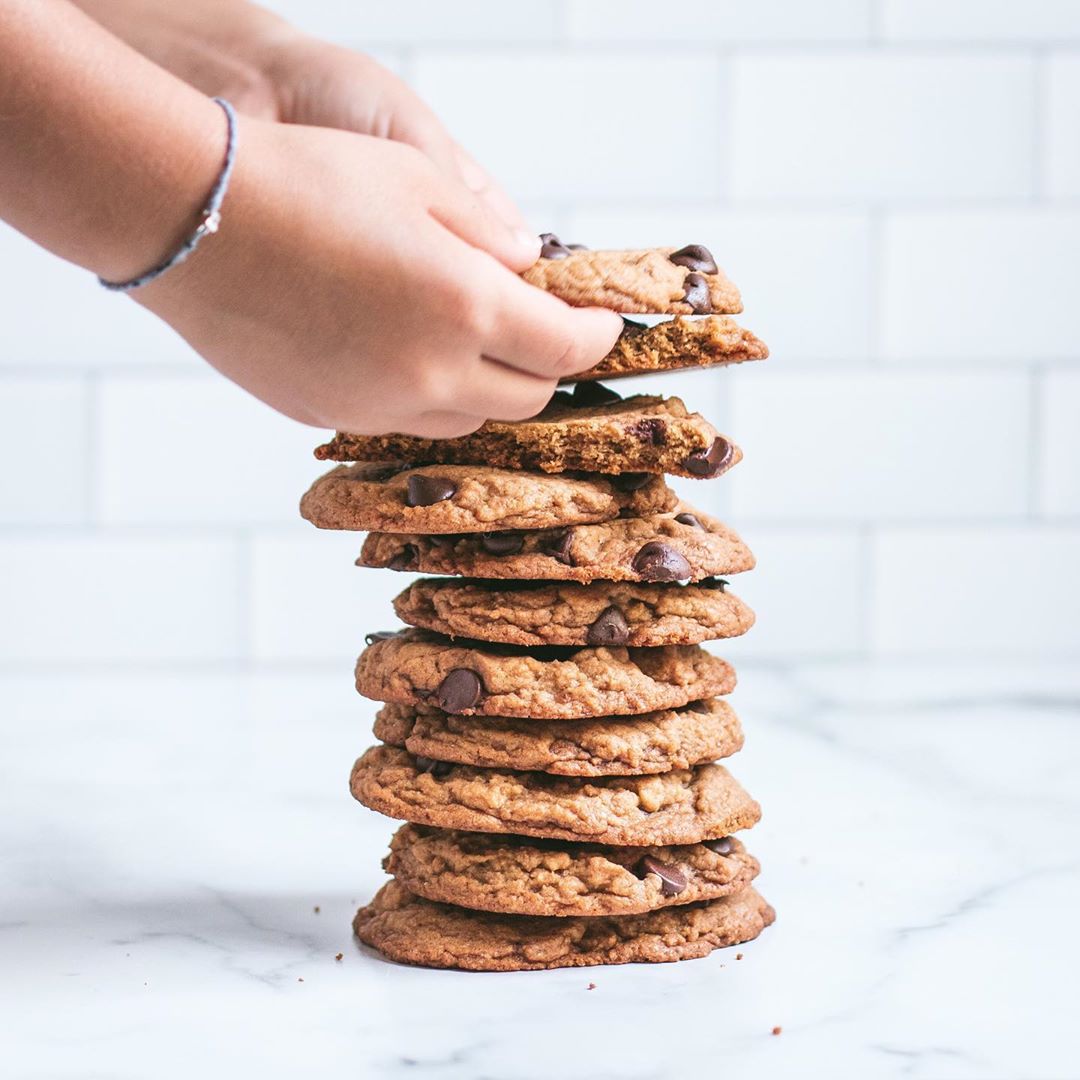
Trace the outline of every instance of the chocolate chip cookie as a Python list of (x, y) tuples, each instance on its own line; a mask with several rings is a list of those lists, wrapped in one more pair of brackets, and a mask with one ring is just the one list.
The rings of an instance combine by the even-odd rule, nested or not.
[(317, 480), (300, 500), (301, 515), (319, 528), (364, 531), (443, 533), (481, 532), (492, 529), (535, 529), (582, 522), (596, 522), (615, 518), (621, 513), (639, 515), (672, 509), (677, 500), (660, 476), (632, 474), (625, 478), (605, 476), (516, 471), (479, 466), (435, 465), (412, 467), (396, 463), (368, 463), (339, 466)]
[(694, 845), (631, 848), (434, 829), (406, 824), (394, 835), (383, 867), (410, 891), (429, 900), (504, 914), (559, 917), (629, 915), (731, 895), (745, 889), (759, 872), (759, 864), (733, 836)]
[(355, 670), (357, 692), (375, 700), (410, 705), (433, 705), (448, 713), (558, 720), (640, 713), (679, 707), (703, 698), (730, 693), (736, 680), (731, 665), (696, 646), (666, 646), (654, 648), (546, 646), (528, 647), (484, 642), (456, 641), (423, 630), (407, 629), (395, 635), (379, 635), (359, 657)]
[(703, 513), (681, 504), (671, 512), (566, 528), (436, 537), (415, 533), (403, 534), (371, 533), (365, 541), (357, 565), (479, 578), (580, 581), (693, 581), (750, 570), (755, 563), (752, 553), (733, 530)]
[(393, 880), (385, 885), (370, 903), (358, 911), (353, 923), (354, 934), (362, 941), (396, 962), (432, 967), (482, 971), (512, 971), (640, 962), (664, 962), (702, 957), (718, 948), (750, 941), (775, 920), (775, 912), (752, 887), (726, 897), (620, 918), (514, 916), (480, 912), (424, 900)]
[(562, 244), (551, 234), (546, 233), (540, 259), (521, 275), (524, 280), (557, 296), (574, 306), (599, 306), (626, 313), (683, 314), (736, 314), (743, 310), (739, 291), (718, 266), (711, 253), (702, 245), (641, 250), (607, 251), (574, 250)]
[(440, 828), (592, 842), (620, 846), (679, 845), (717, 839), (754, 825), (760, 817), (760, 807), (722, 765), (712, 764), (657, 775), (580, 778), (434, 762), (388, 745), (372, 746), (354, 765), (350, 780), (351, 793), (360, 803), (389, 817)]
[(654, 646), (670, 644), (696, 644), (707, 640), (740, 636), (753, 625), (754, 615), (750, 608), (727, 589), (726, 580), (714, 578), (691, 584), (594, 581), (590, 585), (571, 582), (506, 582), (487, 579), (421, 578), (396, 597), (393, 608), (403, 622), (451, 636), (524, 645), (609, 645)]
[(546, 772), (566, 776), (646, 775), (687, 768), (735, 754), (743, 745), (743, 734), (735, 712), (723, 699), (709, 698), (680, 708), (627, 717), (614, 716), (573, 721), (451, 715), (430, 707), (387, 704), (377, 714), (373, 733), (382, 741), (433, 761)]
[(741, 450), (697, 414), (688, 412), (680, 399), (639, 395), (625, 399), (597, 383), (582, 382), (571, 393), (558, 391), (548, 406), (534, 419), (513, 422), (489, 420), (473, 434), (456, 438), (428, 439), (405, 435), (364, 436), (341, 433), (315, 451), (316, 458), (340, 461), (382, 461), (393, 459), (413, 464), (433, 462), (561, 472), (580, 470), (617, 476), (616, 484), (623, 492), (646, 484), (650, 474), (665, 473), (707, 479), (721, 475), (741, 459)]
[(624, 318), (624, 330), (607, 356), (593, 367), (579, 374), (562, 379), (564, 383), (601, 379), (605, 380), (689, 368), (731, 364), (766, 359), (770, 353), (764, 342), (726, 316), (709, 316), (697, 318), (679, 316), (674, 319), (650, 326)]

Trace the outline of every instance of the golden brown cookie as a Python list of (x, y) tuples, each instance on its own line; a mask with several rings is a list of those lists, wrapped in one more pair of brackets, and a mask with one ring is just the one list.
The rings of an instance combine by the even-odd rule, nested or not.
[(650, 326), (624, 318), (624, 330), (607, 356), (592, 368), (561, 380), (566, 383), (602, 379), (607, 380), (681, 369), (723, 365), (766, 359), (770, 353), (764, 342), (726, 316), (687, 317), (678, 315), (675, 319)]
[(760, 807), (722, 765), (712, 764), (657, 775), (600, 777), (587, 779), (432, 762), (391, 746), (379, 745), (369, 749), (355, 763), (349, 784), (354, 797), (364, 805), (387, 816), (435, 827), (631, 846), (691, 844), (722, 837), (754, 825), (760, 817)]
[(714, 518), (681, 504), (671, 512), (557, 529), (498, 532), (440, 537), (416, 533), (396, 534), (375, 531), (366, 538), (357, 565), (490, 579), (593, 581), (693, 581), (750, 570), (756, 564), (752, 553), (735, 532)]
[(429, 900), (504, 914), (559, 917), (629, 915), (730, 895), (746, 888), (759, 872), (759, 864), (733, 836), (684, 846), (618, 847), (436, 829), (406, 824), (395, 833), (383, 867), (410, 891)]
[(735, 314), (742, 311), (742, 301), (738, 290), (717, 265), (711, 253), (701, 245), (688, 245), (682, 248), (607, 251), (573, 250), (562, 244), (551, 234), (544, 234), (540, 260), (522, 274), (524, 280), (557, 296), (574, 306), (599, 306), (626, 313), (681, 314)]
[(728, 590), (725, 579), (708, 578), (699, 583), (573, 582), (510, 582), (487, 579), (419, 578), (394, 600), (394, 610), (403, 622), (451, 636), (524, 645), (605, 645), (654, 646), (669, 644), (690, 644), (742, 635), (753, 625), (754, 615), (749, 607)]
[(649, 514), (674, 508), (676, 498), (659, 476), (604, 477), (599, 475), (553, 474), (491, 468), (484, 466), (431, 465), (413, 468), (396, 463), (365, 463), (339, 466), (315, 481), (300, 502), (301, 515), (319, 528), (365, 531), (442, 533), (467, 533), (498, 529), (536, 529), (581, 522), (597, 522), (627, 515)]
[(718, 948), (750, 941), (775, 920), (775, 912), (752, 887), (726, 897), (622, 918), (549, 918), (493, 914), (427, 901), (392, 880), (356, 916), (352, 925), (358, 938), (390, 959), (420, 966), (481, 971), (516, 971), (638, 962), (664, 962), (702, 957)]
[(558, 720), (646, 712), (679, 707), (703, 698), (730, 693), (736, 683), (732, 666), (697, 646), (669, 646), (642, 649), (621, 647), (525, 647), (483, 642), (453, 641), (436, 634), (411, 628), (396, 634), (378, 634), (358, 659), (355, 672), (357, 692), (376, 700), (411, 705), (433, 705), (448, 713)]
[(412, 464), (437, 463), (491, 466), (559, 473), (574, 469), (623, 477), (619, 487), (645, 482), (650, 474), (665, 473), (705, 479), (716, 478), (741, 460), (741, 451), (698, 414), (688, 412), (680, 399), (640, 395), (623, 400), (613, 391), (592, 382), (582, 382), (572, 394), (560, 390), (540, 415), (526, 421), (487, 421), (474, 433), (456, 438), (429, 439), (406, 435), (365, 436), (340, 433), (315, 451), (316, 458), (340, 461), (375, 461), (398, 460)]
[(387, 704), (377, 714), (373, 734), (382, 741), (430, 760), (487, 767), (540, 771), (566, 776), (594, 776), (654, 774), (693, 766), (733, 755), (743, 746), (743, 735), (736, 713), (723, 699), (711, 698), (674, 709), (628, 717), (612, 716), (575, 721), (449, 715), (435, 708)]

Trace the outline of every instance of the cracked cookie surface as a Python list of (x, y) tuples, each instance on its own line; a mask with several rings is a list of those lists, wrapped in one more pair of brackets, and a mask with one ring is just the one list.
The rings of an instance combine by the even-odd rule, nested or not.
[(358, 659), (355, 671), (357, 692), (368, 698), (408, 705), (433, 705), (448, 713), (556, 720), (639, 713), (679, 707), (700, 699), (730, 693), (736, 683), (732, 666), (697, 646), (666, 646), (653, 648), (548, 646), (526, 647), (484, 642), (454, 641), (426, 631), (409, 629), (373, 641)]
[(591, 581), (693, 581), (750, 570), (755, 564), (753, 553), (732, 529), (706, 514), (682, 504), (670, 512), (557, 529), (434, 537), (417, 533), (392, 534), (374, 531), (365, 539), (357, 565), (488, 579)]
[(591, 368), (560, 380), (565, 383), (614, 379), (674, 370), (731, 364), (766, 359), (770, 353), (764, 342), (726, 316), (708, 316), (697, 318), (678, 316), (674, 319), (651, 326), (625, 319), (624, 330), (607, 356)]
[[(572, 395), (560, 390), (539, 416), (523, 421), (488, 420), (472, 434), (454, 438), (429, 439), (406, 435), (363, 436), (341, 433), (315, 451), (315, 457), (337, 461), (399, 461), (416, 464), (435, 463), (490, 466), (559, 473), (574, 469), (609, 475), (665, 473), (707, 479), (721, 475), (741, 460), (741, 450), (697, 413), (689, 413), (680, 399), (638, 395), (622, 400), (613, 391), (584, 384)], [(622, 483), (637, 483), (636, 477)]]
[(383, 867), (410, 891), (429, 900), (498, 913), (540, 916), (587, 916), (628, 915), (721, 897), (741, 891), (756, 877), (760, 865), (733, 836), (706, 844), (631, 848), (435, 829), (407, 824), (395, 833)]
[(752, 627), (755, 614), (717, 578), (694, 584), (596, 581), (588, 584), (569, 582), (508, 582), (479, 579), (421, 578), (394, 599), (394, 611), (403, 622), (454, 637), (529, 645), (623, 644), (630, 646), (656, 646), (668, 644), (694, 644), (709, 640), (739, 636)]
[(582, 249), (557, 252), (557, 257), (542, 257), (521, 275), (524, 280), (576, 306), (598, 306), (625, 313), (678, 314), (736, 314), (744, 310), (739, 291), (716, 264), (711, 254), (703, 247), (693, 245), (682, 249), (668, 248), (594, 251)]
[(434, 903), (413, 894), (392, 880), (354, 917), (353, 930), (359, 939), (394, 961), (422, 966), (480, 971), (516, 971), (638, 962), (664, 962), (702, 957), (718, 948), (750, 941), (775, 919), (775, 912), (752, 887), (726, 897), (622, 918), (553, 918), (501, 915)]
[(760, 817), (760, 807), (722, 765), (712, 764), (657, 775), (609, 777), (585, 779), (430, 762), (392, 746), (372, 746), (354, 763), (349, 788), (358, 802), (387, 816), (427, 826), (476, 832), (491, 832), (627, 846), (692, 844), (723, 837), (754, 825)]
[(723, 699), (711, 698), (682, 707), (630, 717), (611, 716), (594, 719), (546, 721), (504, 717), (465, 717), (426, 707), (386, 704), (377, 714), (373, 734), (383, 742), (436, 761), (488, 767), (547, 772), (567, 776), (599, 776), (653, 774), (690, 767), (735, 754), (743, 745), (742, 729), (734, 710)]

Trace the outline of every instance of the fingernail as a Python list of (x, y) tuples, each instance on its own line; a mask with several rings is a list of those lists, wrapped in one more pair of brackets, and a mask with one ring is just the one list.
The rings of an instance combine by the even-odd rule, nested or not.
[(514, 232), (515, 239), (524, 247), (528, 247), (531, 249), (538, 249), (540, 245), (540, 241), (539, 236), (535, 233), (525, 229), (515, 229)]

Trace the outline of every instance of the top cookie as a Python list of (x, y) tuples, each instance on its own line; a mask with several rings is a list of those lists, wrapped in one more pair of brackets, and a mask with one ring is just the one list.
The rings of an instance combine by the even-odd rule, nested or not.
[(431, 439), (399, 434), (368, 436), (341, 433), (315, 451), (316, 458), (340, 461), (390, 461), (483, 465), (517, 469), (537, 469), (552, 473), (578, 469), (605, 474), (666, 473), (705, 479), (715, 478), (741, 460), (741, 451), (697, 413), (689, 413), (679, 398), (637, 395), (625, 399), (597, 383), (581, 383), (572, 394), (559, 390), (545, 409), (533, 419), (515, 422), (488, 420), (474, 433), (456, 438)]
[(368, 463), (339, 466), (316, 481), (300, 501), (301, 515), (319, 528), (398, 533), (453, 534), (483, 532), (493, 529), (540, 529), (565, 524), (597, 522), (614, 519), (624, 512), (634, 516), (672, 509), (677, 499), (660, 477), (631, 474), (621, 477), (537, 473), (478, 466), (433, 465), (416, 468), (398, 463)]
[(581, 382), (600, 379), (609, 380), (673, 370), (731, 364), (766, 359), (770, 353), (764, 342), (726, 316), (710, 316), (698, 318), (680, 317), (651, 326), (624, 318), (624, 330), (606, 357), (587, 371), (562, 379), (563, 383)]
[(525, 280), (575, 306), (599, 306), (626, 313), (681, 314), (735, 314), (743, 310), (739, 291), (718, 266), (711, 253), (701, 245), (689, 245), (685, 247), (619, 251), (593, 251), (569, 248), (551, 234), (543, 234), (543, 245), (540, 259), (521, 275)]

